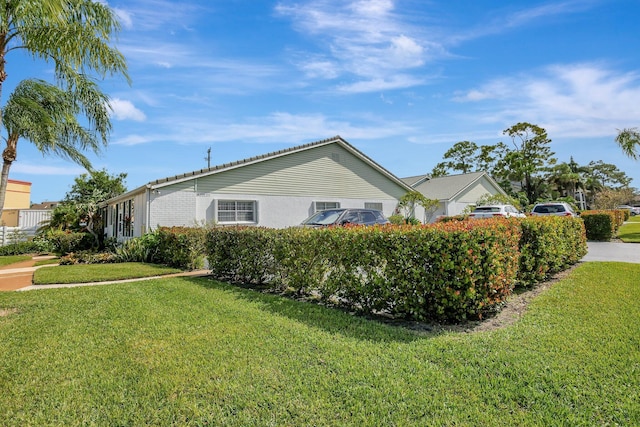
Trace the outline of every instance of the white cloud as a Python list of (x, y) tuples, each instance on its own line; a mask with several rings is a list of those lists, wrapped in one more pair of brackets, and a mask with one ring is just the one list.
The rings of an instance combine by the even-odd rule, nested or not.
[(602, 2), (601, 0), (566, 0), (568, 1), (554, 2), (517, 10), (509, 6), (493, 14), (498, 17), (482, 19), (479, 25), (448, 36), (447, 44), (456, 44), (468, 40), (484, 37), (489, 35), (505, 33), (514, 29), (537, 23), (544, 22), (554, 17), (579, 13), (589, 9)]
[(460, 102), (473, 102), (481, 104), (484, 112), (479, 115), (479, 120), (488, 123), (508, 123), (516, 121), (525, 121), (538, 124), (557, 136), (577, 136), (592, 137), (613, 135), (618, 128), (637, 126), (640, 115), (640, 75), (636, 73), (621, 73), (597, 64), (552, 65), (534, 74), (526, 74), (496, 79), (478, 88), (473, 89), (464, 94), (457, 94), (454, 99)]
[(80, 174), (88, 172), (84, 168), (73, 165), (73, 166), (68, 165), (57, 167), (38, 164), (34, 164), (19, 162), (17, 162), (12, 165), (11, 172), (17, 174), (40, 175), (49, 175), (72, 176), (80, 175)]
[(129, 29), (133, 27), (133, 21), (132, 17), (130, 13), (123, 9), (117, 8), (113, 8), (113, 10), (116, 15), (121, 23), (123, 27)]
[(112, 142), (113, 145), (120, 145), (131, 146), (144, 144), (154, 142), (158, 138), (160, 138), (160, 136), (145, 135), (145, 136), (135, 134), (131, 134), (124, 137), (114, 139)]
[[(185, 144), (207, 144), (219, 142), (239, 141), (246, 143), (265, 143), (282, 142), (298, 144), (308, 139), (310, 135), (320, 138), (342, 135), (352, 138), (378, 139), (415, 132), (415, 128), (401, 122), (390, 122), (378, 117), (355, 117), (351, 120), (342, 118), (338, 119), (328, 117), (323, 114), (294, 114), (286, 112), (275, 112), (268, 115), (248, 118), (239, 122), (214, 121), (206, 117), (180, 117), (172, 116), (172, 120), (166, 120), (161, 130), (144, 135), (132, 134), (119, 138), (114, 138), (112, 145), (137, 145), (173, 141)], [(167, 124), (175, 123), (176, 127), (166, 127)]]
[[(297, 61), (298, 66), (311, 78), (334, 79), (343, 76), (355, 81), (341, 87), (353, 87), (353, 92), (372, 91), (421, 84), (425, 81), (420, 78), (399, 78), (395, 75), (399, 73), (407, 74), (410, 70), (422, 67), (430, 56), (443, 53), (444, 49), (436, 42), (423, 40), (420, 35), (423, 30), (413, 27), (409, 21), (395, 12), (395, 2), (391, 0), (360, 0), (354, 1), (333, 0), (307, 1), (303, 3), (280, 3), (275, 9), (280, 15), (293, 19), (293, 26), (308, 37), (314, 37), (323, 53), (323, 59), (318, 61), (317, 54), (306, 61)], [(397, 85), (397, 80), (403, 80), (403, 84)]]
[(131, 120), (139, 122), (147, 120), (145, 114), (140, 110), (134, 106), (132, 102), (123, 99), (115, 98), (111, 99), (109, 103), (112, 111), (112, 116), (119, 120)]

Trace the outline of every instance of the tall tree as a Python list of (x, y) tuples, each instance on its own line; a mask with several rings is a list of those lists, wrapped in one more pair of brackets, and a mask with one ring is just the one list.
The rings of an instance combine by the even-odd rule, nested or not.
[(588, 170), (588, 168), (581, 166), (571, 157), (569, 162), (562, 162), (553, 166), (549, 169), (549, 173), (546, 179), (553, 186), (560, 197), (575, 197), (577, 190), (585, 188), (584, 175)]
[(119, 195), (125, 193), (127, 190), (125, 182), (127, 175), (126, 173), (120, 173), (116, 175), (110, 175), (105, 168), (104, 169), (82, 174), (74, 179), (74, 183), (71, 188), (66, 194), (63, 202), (68, 203), (75, 202), (80, 203), (84, 203), (91, 200), (95, 200), (96, 191), (103, 195), (96, 201), (100, 202)]
[(530, 203), (534, 203), (543, 193), (545, 185), (542, 175), (545, 169), (556, 161), (550, 148), (551, 141), (548, 137), (545, 129), (529, 123), (521, 122), (507, 129), (503, 133), (511, 138), (513, 149), (509, 150), (504, 157), (503, 161), (508, 178), (513, 181), (519, 181)]
[(625, 155), (637, 161), (640, 157), (640, 131), (636, 128), (627, 128), (619, 131), (615, 140), (622, 149)]
[[(28, 138), (42, 153), (62, 155), (88, 168), (90, 164), (81, 151), (106, 145), (111, 127), (108, 112), (108, 99), (99, 89), (94, 79), (119, 74), (128, 79), (125, 59), (121, 53), (111, 45), (112, 39), (119, 29), (119, 24), (112, 10), (102, 2), (87, 0), (13, 0), (0, 2), (0, 95), (7, 76), (6, 69), (7, 55), (16, 49), (26, 50), (33, 58), (53, 63), (57, 87), (68, 95), (63, 106), (67, 113), (73, 112), (75, 117), (82, 116), (87, 125), (84, 129), (77, 125), (81, 122), (67, 117), (63, 125), (57, 122), (56, 112), (61, 112), (64, 108), (47, 105), (46, 101), (52, 94), (51, 86), (44, 85), (33, 80), (21, 87), (22, 92), (11, 97), (9, 114), (1, 110), (0, 118), (11, 122), (12, 129), (7, 126), (6, 148), (3, 153), (3, 172), (0, 178), (0, 215), (5, 198), (9, 169), (17, 154), (17, 139), (13, 140), (11, 133), (18, 134), (18, 138)], [(50, 120), (43, 124), (29, 124), (22, 119), (30, 114), (25, 111), (30, 108), (38, 110), (35, 114), (50, 113)], [(31, 132), (40, 126), (40, 132)]]
[(485, 171), (493, 175), (497, 166), (502, 158), (506, 146), (502, 143), (498, 143), (494, 145), (483, 145), (479, 146), (475, 143), (470, 141), (461, 141), (456, 143), (448, 150), (443, 155), (443, 162), (438, 163), (433, 169), (431, 173), (432, 177), (444, 176), (451, 172), (466, 173), (477, 171)]

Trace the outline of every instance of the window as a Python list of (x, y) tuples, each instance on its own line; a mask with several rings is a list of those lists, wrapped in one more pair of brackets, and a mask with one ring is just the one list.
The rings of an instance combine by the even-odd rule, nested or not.
[(217, 218), (219, 222), (256, 222), (256, 201), (243, 201), (219, 200), (217, 206)]
[(331, 202), (322, 201), (318, 202), (314, 202), (316, 212), (319, 211), (329, 209), (336, 209), (340, 208), (340, 203), (338, 202)]
[(373, 209), (381, 211), (383, 210), (383, 205), (382, 203), (374, 202), (365, 202), (364, 207), (366, 209)]

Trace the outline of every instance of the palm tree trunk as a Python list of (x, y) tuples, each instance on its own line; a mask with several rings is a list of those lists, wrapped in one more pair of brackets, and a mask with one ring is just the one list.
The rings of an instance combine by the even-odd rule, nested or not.
[(1, 219), (4, 207), (6, 197), (6, 193), (8, 184), (9, 172), (11, 166), (17, 155), (17, 137), (10, 135), (7, 141), (7, 145), (2, 155), (3, 159), (3, 163), (2, 170), (0, 176), (0, 219)]
[(0, 177), (0, 219), (2, 216), (3, 210), (6, 197), (6, 193), (8, 182), (9, 170), (12, 162), (4, 160)]

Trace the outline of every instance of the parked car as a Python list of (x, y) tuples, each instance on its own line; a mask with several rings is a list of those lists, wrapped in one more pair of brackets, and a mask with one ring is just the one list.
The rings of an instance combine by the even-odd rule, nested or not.
[(319, 211), (314, 214), (302, 222), (300, 226), (307, 227), (320, 227), (351, 224), (358, 225), (365, 225), (388, 224), (390, 222), (386, 219), (381, 211), (372, 209), (348, 208), (340, 208), (338, 209), (331, 209)]
[(479, 219), (497, 217), (523, 217), (527, 216), (512, 205), (506, 204), (501, 204), (499, 205), (485, 205), (476, 207), (470, 214), (469, 218), (475, 219)]
[(573, 209), (568, 203), (564, 202), (549, 202), (545, 203), (540, 203), (535, 205), (532, 210), (531, 214), (534, 216), (548, 216), (552, 215), (559, 216), (575, 217), (577, 215)]
[(640, 214), (640, 207), (634, 207), (627, 205), (621, 205), (616, 207), (618, 208), (616, 209), (626, 209), (630, 211), (630, 215), (633, 216)]

